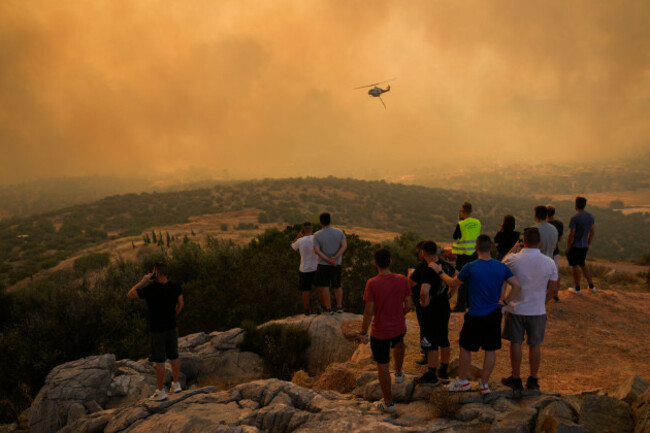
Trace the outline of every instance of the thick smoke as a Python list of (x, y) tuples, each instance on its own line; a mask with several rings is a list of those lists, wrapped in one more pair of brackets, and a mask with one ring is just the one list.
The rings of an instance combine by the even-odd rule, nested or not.
[[(238, 177), (328, 175), (366, 177), (406, 174), (427, 169), (466, 167), (470, 162), (557, 161), (610, 158), (650, 147), (650, 12), (650, 1), (558, 1), (534, 3), (516, 1), (474, 2), (320, 1), (139, 1), (47, 2), (7, 0), (0, 3), (0, 183), (50, 176), (95, 174), (138, 175), (197, 166)], [(394, 77), (393, 90), (384, 97), (389, 109), (353, 87)]]

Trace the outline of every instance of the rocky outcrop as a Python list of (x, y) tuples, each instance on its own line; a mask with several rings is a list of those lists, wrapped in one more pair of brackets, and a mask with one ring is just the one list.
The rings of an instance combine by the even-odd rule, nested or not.
[(107, 392), (113, 377), (113, 368), (115, 364), (115, 356), (110, 354), (85, 358), (57, 366), (48, 375), (44, 385), (35, 399), (29, 411), (29, 422), (32, 433), (47, 433), (54, 432), (67, 424), (69, 417), (76, 418), (86, 414), (86, 406), (96, 408), (104, 405), (108, 397)]
[[(637, 376), (628, 379), (610, 392), (600, 389), (567, 396), (542, 392), (524, 391), (521, 399), (514, 399), (512, 390), (492, 383), (493, 393), (481, 396), (475, 384), (473, 392), (451, 393), (438, 386), (414, 383), (416, 375), (407, 373), (402, 384), (391, 384), (398, 414), (386, 415), (377, 409), (376, 403), (382, 396), (368, 345), (354, 345), (352, 329), (358, 329), (359, 316), (348, 314), (296, 317), (274, 322), (305, 327), (317, 343), (310, 355), (310, 370), (323, 372), (317, 381), (303, 372), (295, 376), (311, 388), (275, 379), (258, 379), (265, 373), (260, 356), (237, 349), (244, 337), (242, 329), (188, 335), (179, 340), (182, 376), (181, 381), (190, 388), (162, 402), (151, 402), (147, 397), (156, 387), (154, 367), (148, 361), (116, 360), (113, 355), (95, 356), (64, 364), (52, 370), (29, 412), (32, 433), (100, 433), (168, 431), (173, 432), (351, 432), (484, 432), (503, 433), (618, 432), (650, 433), (650, 382)], [(332, 361), (324, 372), (319, 356)], [(472, 375), (480, 376), (480, 367), (472, 366)], [(171, 381), (171, 371), (166, 372), (166, 382)]]

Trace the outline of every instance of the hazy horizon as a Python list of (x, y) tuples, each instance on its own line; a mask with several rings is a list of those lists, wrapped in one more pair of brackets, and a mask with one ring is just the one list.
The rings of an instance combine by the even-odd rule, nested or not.
[[(166, 172), (222, 173), (232, 179), (329, 175), (369, 179), (420, 172), (432, 168), (466, 167), (481, 163), (607, 161), (650, 150), (650, 51), (650, 2), (546, 2), (536, 5), (513, 1), (446, 3), (419, 2), (265, 1), (192, 1), (175, 4), (158, 0), (131, 2), (125, 0), (69, 3), (11, 0), (0, 3), (0, 185), (41, 178), (98, 175), (137, 177)], [(396, 77), (384, 98), (388, 108), (355, 87)]]

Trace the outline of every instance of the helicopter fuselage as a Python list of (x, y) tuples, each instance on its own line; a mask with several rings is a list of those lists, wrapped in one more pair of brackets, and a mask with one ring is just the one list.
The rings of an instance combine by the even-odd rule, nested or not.
[(370, 89), (368, 92), (369, 95), (374, 97), (378, 97), (383, 93), (390, 91), (390, 85), (388, 85), (386, 89), (382, 89), (382, 88), (376, 86)]

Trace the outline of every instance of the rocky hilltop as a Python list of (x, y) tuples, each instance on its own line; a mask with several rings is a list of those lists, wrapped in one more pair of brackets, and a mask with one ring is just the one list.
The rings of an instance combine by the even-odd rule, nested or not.
[[(353, 338), (361, 316), (345, 313), (331, 316), (297, 316), (273, 322), (307, 329), (312, 341), (308, 354), (308, 372), (296, 373), (292, 382), (269, 378), (262, 359), (256, 353), (241, 351), (238, 347), (244, 337), (242, 329), (189, 335), (180, 339), (182, 381), (186, 390), (170, 396), (167, 401), (153, 402), (146, 399), (155, 389), (154, 368), (145, 360), (118, 360), (111, 354), (88, 357), (61, 365), (52, 370), (29, 411), (30, 431), (36, 433), (102, 433), (163, 431), (172, 433), (203, 432), (387, 432), (610, 432), (650, 433), (650, 382), (638, 376), (631, 377), (613, 389), (597, 389), (569, 395), (526, 391), (521, 399), (513, 399), (511, 390), (494, 384), (492, 394), (482, 396), (476, 391), (459, 394), (449, 393), (437, 386), (414, 384), (415, 375), (407, 374), (404, 383), (392, 385), (398, 414), (388, 416), (377, 409), (374, 403), (382, 397), (368, 346), (356, 344)], [(480, 374), (479, 367), (473, 366), (473, 374)]]

